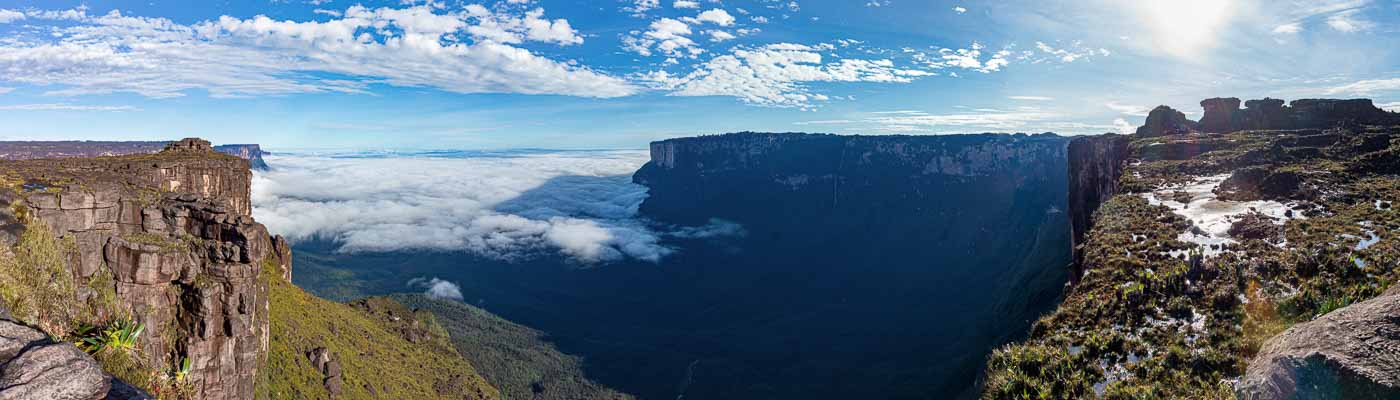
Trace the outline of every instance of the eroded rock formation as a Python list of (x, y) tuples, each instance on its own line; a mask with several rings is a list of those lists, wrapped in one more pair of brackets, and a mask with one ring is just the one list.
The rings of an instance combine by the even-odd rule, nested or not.
[(1400, 120), (1400, 115), (1377, 108), (1370, 99), (1301, 99), (1292, 101), (1289, 106), (1284, 106), (1284, 100), (1269, 98), (1245, 101), (1245, 109), (1240, 109), (1240, 100), (1236, 98), (1213, 98), (1200, 101), (1204, 112), (1199, 124), (1199, 131), (1213, 133), (1223, 133), (1247, 130), (1328, 128), (1340, 125), (1356, 124), (1379, 125), (1393, 124)]
[(1155, 108), (1149, 113), (1143, 126), (1139, 127), (1136, 132), (1140, 136), (1152, 136), (1169, 135), (1186, 133), (1197, 130), (1197, 123), (1186, 118), (1185, 114), (1170, 107), (1163, 105)]
[[(0, 199), (7, 201), (0, 214), (6, 232), (24, 231), (14, 211), (27, 213), (46, 223), (60, 240), (75, 244), (64, 263), (81, 280), (103, 273), (112, 277), (117, 303), (147, 328), (143, 349), (152, 364), (173, 366), (188, 358), (191, 364), (189, 379), (202, 399), (252, 399), (253, 381), (268, 344), (268, 285), (259, 278), (265, 264), (289, 274), (290, 253), (284, 241), (270, 236), (264, 227), (251, 219), (249, 198), (250, 174), (246, 160), (214, 152), (204, 140), (185, 139), (159, 154), (104, 158), (0, 162), (0, 175), (21, 185), (0, 189)], [(78, 292), (79, 297), (96, 296), (89, 288)]]

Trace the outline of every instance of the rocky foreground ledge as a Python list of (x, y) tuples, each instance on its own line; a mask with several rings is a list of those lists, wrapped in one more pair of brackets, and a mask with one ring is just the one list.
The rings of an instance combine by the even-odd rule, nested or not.
[(1400, 115), (1376, 109), (1369, 100), (1298, 100), (1286, 107), (1274, 99), (1248, 101), (1242, 110), (1237, 99), (1208, 99), (1200, 123), (1164, 106), (1154, 110), (1137, 134), (1081, 137), (1070, 144), (1071, 220), (1086, 222), (1074, 226), (1078, 278), (1059, 307), (1033, 325), (1029, 340), (997, 350), (988, 362), (984, 398), (1157, 398), (1254, 399), (1319, 398), (1371, 399), (1396, 398), (1400, 369), (1400, 333), (1395, 324), (1396, 294), (1382, 295), (1400, 276), (1400, 216), (1393, 203), (1400, 199)]
[[(0, 162), (0, 240), (15, 253), (0, 255), (0, 263), (8, 267), (3, 276), (4, 299), (15, 319), (45, 330), (44, 336), (82, 338), (87, 327), (115, 326), (125, 321), (144, 328), (136, 337), (155, 338), (133, 342), (135, 358), (117, 360), (99, 357), (110, 374), (125, 371), (175, 371), (169, 376), (118, 376), (140, 386), (152, 387), (154, 379), (179, 379), (170, 388), (206, 399), (252, 399), (255, 378), (269, 342), (268, 284), (259, 278), (265, 268), (290, 273), (290, 255), (284, 242), (252, 219), (249, 199), (250, 177), (248, 160), (215, 152), (206, 140), (187, 139), (169, 144), (161, 153), (114, 157)], [(0, 381), (14, 378), (37, 383), (58, 374), (70, 384), (91, 380), (90, 357), (68, 344), (41, 345), (73, 360), (60, 362), (66, 369), (43, 369), (42, 364), (6, 363)], [(29, 398), (90, 398), (37, 394)], [(28, 332), (15, 337), (33, 339)]]

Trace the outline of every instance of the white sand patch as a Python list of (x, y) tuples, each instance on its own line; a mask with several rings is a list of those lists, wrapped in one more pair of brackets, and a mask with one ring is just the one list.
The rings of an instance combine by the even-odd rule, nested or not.
[[(1211, 176), (1201, 177), (1189, 184), (1183, 186), (1175, 185), (1160, 188), (1156, 191), (1142, 194), (1153, 205), (1164, 205), (1170, 208), (1174, 213), (1187, 219), (1196, 229), (1191, 229), (1178, 235), (1178, 240), (1198, 244), (1208, 258), (1224, 252), (1215, 248), (1237, 242), (1227, 234), (1231, 226), (1239, 217), (1253, 210), (1274, 219), (1274, 224), (1281, 225), (1294, 218), (1304, 218), (1299, 211), (1290, 213), (1298, 204), (1264, 200), (1242, 202), (1218, 199), (1214, 192), (1231, 174), (1223, 174)], [(1187, 204), (1176, 201), (1175, 192), (1185, 192), (1189, 197)]]

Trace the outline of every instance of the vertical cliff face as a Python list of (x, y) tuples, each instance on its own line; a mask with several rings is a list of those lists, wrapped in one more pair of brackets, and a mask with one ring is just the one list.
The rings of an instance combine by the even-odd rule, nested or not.
[(223, 145), (214, 146), (214, 150), (239, 157), (248, 160), (252, 169), (262, 171), (270, 168), (263, 159), (262, 156), (268, 154), (262, 150), (258, 144), (227, 144)]
[[(650, 188), (640, 213), (660, 223), (693, 226), (716, 218), (740, 224), (748, 235), (717, 248), (684, 246), (665, 264), (679, 276), (692, 264), (700, 272), (684, 285), (707, 289), (677, 304), (699, 303), (746, 323), (715, 321), (705, 329), (722, 332), (703, 341), (720, 343), (781, 342), (774, 350), (727, 350), (700, 360), (686, 398), (841, 398), (956, 397), (970, 395), (980, 363), (991, 348), (1026, 330), (1031, 318), (1052, 304), (1064, 282), (1069, 251), (1066, 223), (1066, 138), (1050, 135), (848, 136), (796, 134), (741, 133), (653, 142), (652, 160), (634, 175), (634, 181)], [(804, 370), (798, 383), (787, 371)], [(938, 359), (939, 369), (921, 368)]]
[(290, 253), (250, 217), (249, 194), (250, 177), (247, 161), (213, 152), (206, 142), (187, 139), (158, 154), (92, 159), (13, 161), (0, 164), (0, 174), (9, 185), (3, 197), (9, 203), (0, 217), (4, 231), (12, 235), (25, 229), (19, 214), (35, 217), (51, 228), (56, 237), (75, 246), (64, 251), (66, 267), (82, 283), (100, 276), (110, 277), (111, 287), (85, 287), (76, 292), (81, 302), (89, 302), (102, 291), (114, 290), (117, 306), (146, 327), (142, 348), (150, 364), (176, 369), (184, 359), (190, 362), (189, 380), (201, 399), (251, 399), (254, 378), (268, 346), (268, 285), (259, 279), (264, 267), (289, 269)]
[[(1068, 145), (1068, 162), (1069, 178), (1068, 182), (1069, 216), (1071, 227), (1071, 242), (1076, 267), (1082, 256), (1081, 246), (1091, 225), (1093, 215), (1100, 205), (1119, 192), (1119, 180), (1126, 165), (1129, 154), (1129, 136), (1107, 134), (1106, 135), (1074, 138)], [(1079, 271), (1077, 267), (1071, 278), (1076, 280)]]

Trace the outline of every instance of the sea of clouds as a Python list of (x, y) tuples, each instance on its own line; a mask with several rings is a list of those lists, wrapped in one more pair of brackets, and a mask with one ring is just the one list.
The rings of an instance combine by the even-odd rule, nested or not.
[(632, 183), (630, 175), (648, 160), (647, 151), (630, 151), (519, 151), (477, 152), (459, 151), (407, 152), (279, 153), (265, 157), (272, 170), (254, 174), (252, 198), (255, 217), (274, 233), (281, 234), (294, 242), (313, 239), (333, 241), (341, 252), (464, 251), (496, 259), (513, 260), (554, 251), (586, 264), (632, 259), (656, 262), (675, 251), (663, 243), (664, 237), (691, 238), (744, 234), (741, 226), (717, 220), (706, 226), (688, 227), (661, 226), (638, 217), (638, 207), (647, 196), (647, 188)]

